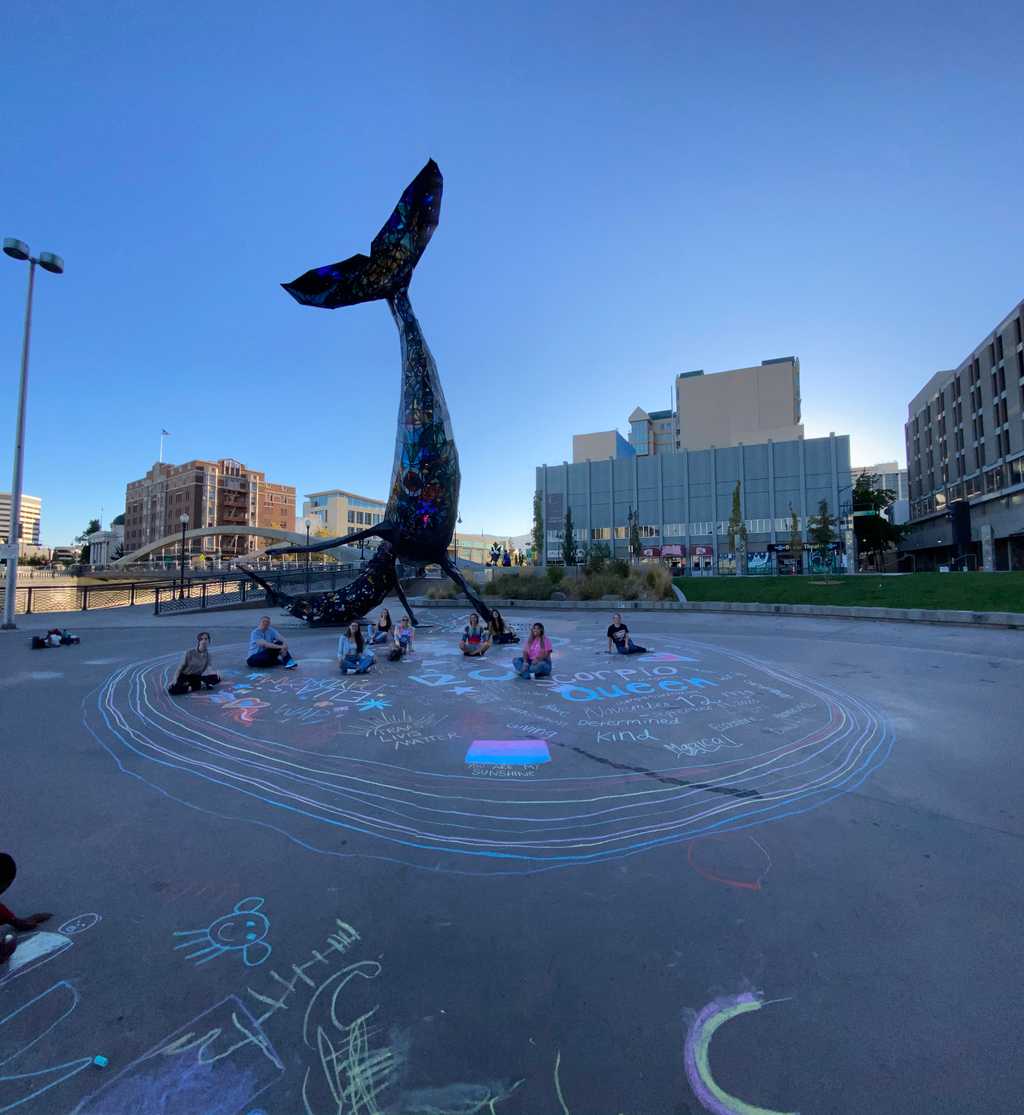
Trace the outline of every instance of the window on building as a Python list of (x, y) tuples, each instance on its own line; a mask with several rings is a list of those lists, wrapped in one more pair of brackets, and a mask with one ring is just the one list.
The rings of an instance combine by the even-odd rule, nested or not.
[(355, 512), (350, 509), (347, 512), (347, 521), (350, 525), (355, 523)]
[(1000, 366), (998, 370), (998, 388), (1000, 393), (1005, 392), (1006, 386), (1005, 367)]
[(1002, 335), (1000, 334), (995, 337), (995, 353), (997, 360), (1002, 361), (1004, 358), (1004, 348)]
[(591, 540), (598, 541), (610, 540), (611, 536), (611, 527), (597, 527), (595, 528), (591, 528)]
[(976, 468), (983, 468), (985, 465), (985, 448), (984, 441), (980, 441), (975, 448), (976, 464)]
[(1007, 478), (1010, 485), (1016, 485), (1024, 482), (1024, 458), (1018, 458), (1008, 463), (1007, 470), (1008, 474)]
[(1021, 317), (1015, 319), (1014, 325), (1015, 327), (1015, 343), (1020, 346), (1024, 340), (1024, 336)]

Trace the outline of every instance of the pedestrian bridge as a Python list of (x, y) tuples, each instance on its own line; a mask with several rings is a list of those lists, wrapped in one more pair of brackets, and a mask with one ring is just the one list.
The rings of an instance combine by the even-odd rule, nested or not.
[[(277, 528), (215, 526), (185, 530), (184, 537), (186, 541), (217, 536), (241, 536), (268, 539), (268, 544), (285, 542), (303, 546), (306, 542), (306, 534)], [(142, 561), (148, 556), (159, 551), (180, 546), (182, 536), (180, 532), (167, 536), (123, 556), (111, 564), (115, 567), (129, 565)], [(346, 561), (359, 561), (359, 547), (341, 546), (326, 552)], [(247, 560), (262, 554), (260, 550), (232, 560)]]

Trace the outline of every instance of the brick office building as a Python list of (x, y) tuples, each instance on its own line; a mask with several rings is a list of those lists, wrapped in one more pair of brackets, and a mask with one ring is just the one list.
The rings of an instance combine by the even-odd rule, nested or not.
[[(155, 463), (144, 478), (129, 483), (126, 488), (124, 549), (127, 553), (181, 531), (181, 515), (188, 514), (188, 528), (223, 526), (244, 527), (270, 527), (295, 531), (296, 489), (292, 486), (268, 483), (263, 472), (250, 469), (231, 458), (216, 461), (194, 460), (181, 465)], [(192, 541), (192, 553), (219, 554), (227, 559), (264, 547), (265, 543), (255, 538), (242, 536), (215, 536)]]

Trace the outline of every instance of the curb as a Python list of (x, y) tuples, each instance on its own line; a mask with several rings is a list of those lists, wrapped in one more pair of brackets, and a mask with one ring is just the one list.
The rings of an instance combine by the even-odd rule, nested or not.
[[(730, 613), (932, 624), (1009, 629), (1024, 629), (1024, 613), (858, 607), (800, 604), (771, 604), (724, 602), (612, 601), (538, 601), (505, 599), (498, 597), (485, 597), (486, 602), (495, 604), (506, 611), (510, 609), (590, 611), (660, 611)], [(434, 600), (423, 597), (409, 600), (416, 607), (452, 607), (470, 603), (466, 597), (461, 596), (446, 600)]]

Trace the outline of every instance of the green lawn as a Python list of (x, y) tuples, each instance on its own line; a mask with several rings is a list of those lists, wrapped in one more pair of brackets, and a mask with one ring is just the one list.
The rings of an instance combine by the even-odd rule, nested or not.
[(813, 604), (834, 604), (848, 606), (1024, 612), (1024, 572), (1008, 573), (924, 573), (882, 577), (866, 575), (840, 576), (826, 584), (822, 576), (729, 576), (676, 578), (675, 582), (690, 601)]

